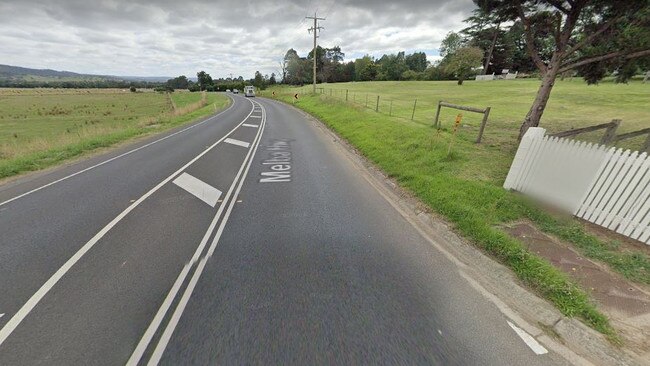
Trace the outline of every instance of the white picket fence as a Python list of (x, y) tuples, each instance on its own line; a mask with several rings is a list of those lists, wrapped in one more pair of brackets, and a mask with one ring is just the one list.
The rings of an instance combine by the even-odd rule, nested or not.
[(519, 191), (567, 211), (576, 216), (650, 245), (650, 158), (647, 154), (573, 140), (545, 136), (545, 128), (530, 128), (523, 138), (504, 184), (504, 188)]

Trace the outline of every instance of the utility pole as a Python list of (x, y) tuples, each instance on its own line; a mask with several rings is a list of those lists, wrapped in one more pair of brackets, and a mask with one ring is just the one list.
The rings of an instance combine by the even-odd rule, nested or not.
[(321, 18), (317, 17), (316, 12), (313, 17), (306, 17), (306, 19), (313, 19), (314, 23), (313, 27), (308, 29), (309, 33), (313, 31), (314, 38), (313, 57), (313, 93), (316, 94), (316, 71), (317, 45), (317, 41), (318, 35), (317, 34), (320, 29), (325, 29), (322, 27), (318, 26), (318, 20), (325, 20), (325, 18)]

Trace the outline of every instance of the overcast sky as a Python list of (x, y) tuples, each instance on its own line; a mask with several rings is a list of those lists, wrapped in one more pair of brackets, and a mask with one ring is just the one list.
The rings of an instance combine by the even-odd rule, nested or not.
[(259, 0), (116, 0), (106, 1), (84, 0), (0, 0), (0, 64), (97, 74), (151, 76), (195, 75), (197, 71), (204, 70), (214, 77), (239, 76), (250, 78), (257, 69), (266, 74), (279, 73), (279, 63), (286, 51), (293, 47), (302, 57), (311, 50), (313, 40), (307, 31), (313, 22), (303, 18), (316, 12), (327, 19), (320, 24), (326, 28), (320, 33), (319, 44), (325, 47), (340, 45), (348, 60), (368, 54), (378, 57), (384, 53), (425, 51), (430, 61), (436, 58), (440, 42), (447, 32), (463, 28), (462, 20), (475, 8), (471, 0), (401, 0), (383, 1), (361, 0), (281, 1)]

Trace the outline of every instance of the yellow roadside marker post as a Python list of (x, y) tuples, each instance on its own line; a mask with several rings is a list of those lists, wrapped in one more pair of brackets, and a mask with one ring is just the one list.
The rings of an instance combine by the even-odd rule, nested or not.
[(449, 157), (451, 153), (453, 144), (456, 137), (456, 135), (458, 128), (461, 123), (462, 119), (462, 114), (459, 113), (456, 117), (452, 134), (449, 145), (448, 152), (447, 156)]

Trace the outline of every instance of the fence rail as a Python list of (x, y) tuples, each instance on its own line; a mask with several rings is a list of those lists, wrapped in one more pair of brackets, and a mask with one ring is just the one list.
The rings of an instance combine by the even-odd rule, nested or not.
[(434, 127), (440, 128), (439, 116), (442, 107), (446, 107), (466, 111), (483, 114), (483, 118), (480, 127), (476, 143), (480, 143), (485, 129), (491, 108), (492, 107), (486, 107), (485, 109), (481, 109), (473, 107), (458, 105), (441, 101), (439, 101), (438, 104), (436, 115), (434, 122)]
[(621, 119), (615, 119), (611, 121), (612, 122), (591, 126), (559, 132), (548, 135), (554, 137), (568, 137), (599, 130), (606, 129), (600, 142), (602, 145), (618, 143), (617, 142), (633, 138), (640, 136), (647, 135), (639, 151), (644, 151), (650, 154), (650, 128), (647, 128), (639, 130), (618, 135), (616, 135), (616, 131), (621, 126)]
[(530, 128), (521, 142), (503, 187), (516, 190), (549, 203), (588, 221), (650, 245), (650, 158), (646, 152), (625, 150), (551, 136), (545, 136), (545, 130), (541, 128)]

